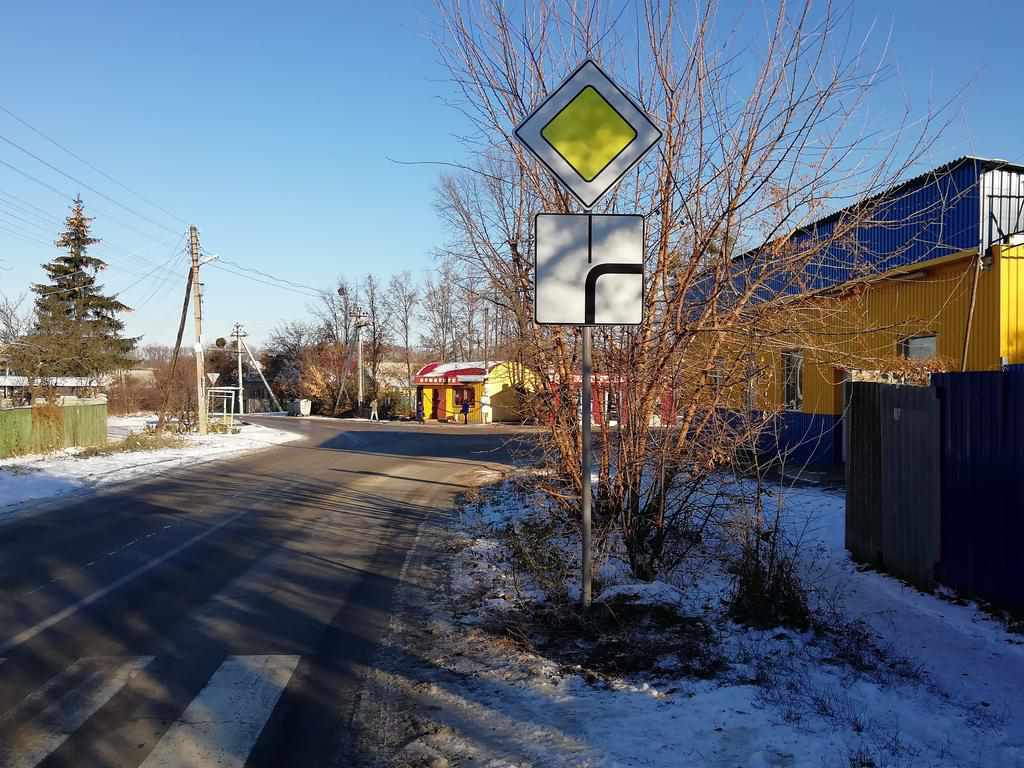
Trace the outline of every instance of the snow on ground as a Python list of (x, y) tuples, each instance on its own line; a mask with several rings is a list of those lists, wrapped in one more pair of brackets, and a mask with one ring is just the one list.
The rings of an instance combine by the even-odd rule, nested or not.
[(149, 413), (124, 416), (108, 416), (107, 425), (108, 440), (118, 440), (126, 438), (131, 433), (141, 433), (148, 427), (155, 426), (157, 422), (157, 415)]
[[(444, 547), (456, 551), (433, 576), (448, 599), (443, 606), (411, 620), (391, 651), (403, 664), (381, 664), (371, 696), (392, 727), (404, 722), (406, 738), (395, 737), (398, 765), (471, 764), (493, 766), (647, 766), (655, 768), (686, 766), (800, 766), (858, 768), (966, 766), (1010, 768), (1024, 766), (1024, 639), (975, 607), (924, 594), (882, 574), (856, 568), (843, 548), (843, 492), (818, 486), (775, 489), (789, 533), (801, 538), (805, 573), (813, 580), (818, 610), (830, 609), (831, 631), (755, 630), (734, 624), (722, 605), (730, 583), (724, 569), (704, 564), (695, 573), (682, 570), (652, 584), (637, 584), (620, 561), (608, 560), (598, 568), (603, 590), (596, 603), (670, 607), (685, 616), (699, 615), (711, 627), (722, 666), (709, 674), (685, 674), (683, 654), (661, 658), (653, 671), (629, 675), (593, 673), (586, 665), (569, 665), (548, 645), (524, 642), (531, 628), (516, 624), (518, 608), (543, 606), (553, 596), (519, 567), (504, 533), (511, 524), (523, 532), (543, 502), (507, 482), (484, 492), (482, 500), (468, 505)], [(575, 540), (554, 538), (553, 568), (561, 560), (568, 577), (576, 567)]]
[[(257, 425), (244, 425), (239, 434), (188, 435), (184, 447), (145, 451), (123, 452), (78, 459), (76, 448), (48, 456), (30, 456), (0, 460), (0, 519), (26, 502), (65, 495), (115, 483), (139, 479), (184, 466), (237, 455), (301, 438), (301, 434)], [(115, 428), (123, 429), (146, 417), (127, 417), (115, 421)]]

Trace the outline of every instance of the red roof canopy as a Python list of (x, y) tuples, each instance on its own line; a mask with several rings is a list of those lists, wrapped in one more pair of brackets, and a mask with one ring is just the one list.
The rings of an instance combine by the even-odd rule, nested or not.
[(491, 363), (485, 368), (483, 362), (453, 362), (447, 363), (431, 362), (421, 368), (414, 376), (414, 383), (419, 384), (447, 384), (468, 383), (479, 381), (499, 363)]

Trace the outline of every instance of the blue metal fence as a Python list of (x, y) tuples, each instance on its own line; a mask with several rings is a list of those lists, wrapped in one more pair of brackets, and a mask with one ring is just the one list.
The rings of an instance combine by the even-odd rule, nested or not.
[(838, 416), (823, 414), (814, 414), (792, 411), (784, 411), (777, 416), (774, 431), (769, 433), (765, 446), (768, 451), (777, 451), (786, 457), (786, 462), (789, 466), (816, 465), (836, 465), (842, 463), (842, 421)]
[(989, 600), (1005, 608), (1024, 610), (1024, 556), (1021, 549), (1024, 544), (1024, 366), (1012, 366), (1001, 372), (952, 373), (933, 376), (933, 383), (939, 396), (941, 417), (941, 478), (942, 522), (940, 580), (959, 591)]

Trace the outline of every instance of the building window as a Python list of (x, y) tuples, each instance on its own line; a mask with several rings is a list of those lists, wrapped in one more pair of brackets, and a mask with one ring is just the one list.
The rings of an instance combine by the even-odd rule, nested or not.
[(803, 396), (802, 389), (803, 353), (799, 351), (787, 351), (782, 353), (783, 383), (783, 393), (784, 407), (788, 410), (798, 410), (802, 407)]
[(605, 412), (608, 422), (618, 422), (620, 419), (620, 393), (617, 391), (605, 391)]
[(755, 410), (757, 402), (757, 374), (753, 373), (745, 383), (743, 389), (743, 399), (745, 411), (749, 414)]
[(456, 388), (454, 391), (454, 401), (456, 406), (461, 406), (464, 402), (468, 402), (472, 408), (474, 401), (474, 389), (471, 387), (466, 387), (462, 388)]
[(716, 359), (708, 372), (708, 380), (711, 390), (713, 396), (717, 396), (721, 391), (724, 379), (722, 369), (722, 362)]
[(934, 334), (909, 337), (900, 341), (898, 345), (899, 355), (906, 359), (914, 360), (935, 358), (937, 351), (937, 338)]

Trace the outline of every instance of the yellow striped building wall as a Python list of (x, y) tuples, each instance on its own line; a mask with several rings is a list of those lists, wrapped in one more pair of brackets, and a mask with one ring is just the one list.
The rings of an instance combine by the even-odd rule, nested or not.
[[(970, 250), (886, 273), (817, 298), (800, 300), (812, 317), (820, 313), (819, 328), (793, 336), (792, 348), (804, 353), (802, 412), (817, 414), (839, 414), (842, 409), (841, 383), (850, 369), (889, 370), (897, 366), (900, 341), (911, 336), (935, 334), (937, 355), (946, 370), (960, 370), (971, 304), (972, 287), (977, 263), (977, 251)], [(967, 357), (967, 371), (998, 370), (1003, 363), (1024, 363), (1024, 246), (994, 246), (979, 275)], [(761, 406), (779, 407), (783, 401), (781, 349), (762, 358), (767, 380), (761, 383)], [(801, 313), (799, 308), (787, 313), (790, 321)]]

